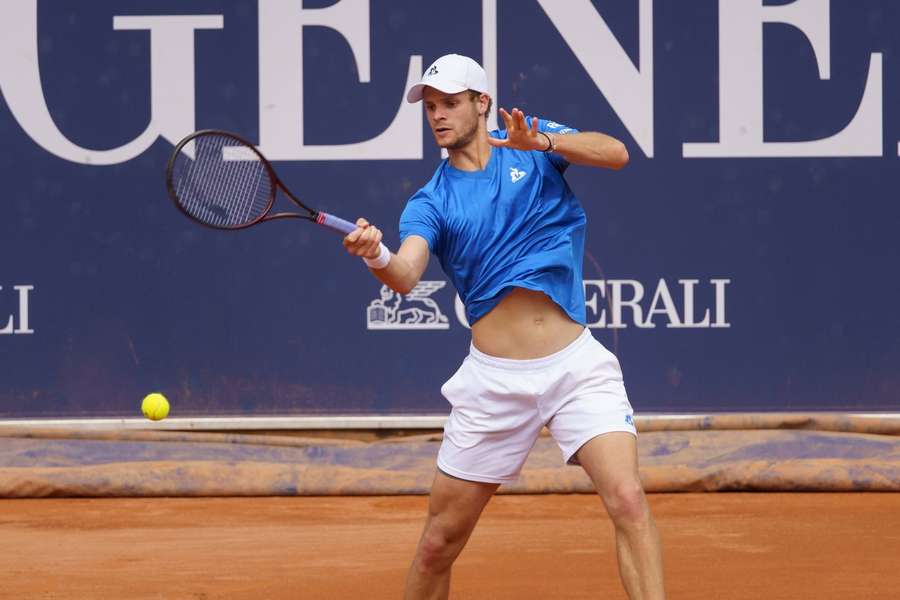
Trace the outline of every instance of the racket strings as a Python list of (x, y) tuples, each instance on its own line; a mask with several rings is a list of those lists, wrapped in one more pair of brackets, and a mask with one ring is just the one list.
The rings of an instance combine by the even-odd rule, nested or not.
[(182, 148), (176, 160), (173, 175), (174, 190), (178, 202), (190, 216), (212, 226), (226, 228), (243, 226), (252, 223), (266, 213), (273, 199), (273, 184), (267, 167), (251, 148), (228, 136), (214, 133), (197, 136)]

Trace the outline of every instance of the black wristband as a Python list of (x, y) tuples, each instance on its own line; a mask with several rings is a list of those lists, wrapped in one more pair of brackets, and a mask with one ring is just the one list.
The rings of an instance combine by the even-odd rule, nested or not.
[(546, 153), (551, 151), (554, 149), (552, 140), (549, 135), (542, 131), (538, 131), (538, 133), (542, 134), (547, 139), (548, 145), (546, 149), (542, 150), (542, 152)]

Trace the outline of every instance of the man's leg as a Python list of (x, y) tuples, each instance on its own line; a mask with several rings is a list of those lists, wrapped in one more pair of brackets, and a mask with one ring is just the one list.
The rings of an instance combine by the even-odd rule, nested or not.
[(428, 513), (423, 533), (407, 578), (405, 600), (447, 599), (449, 593), (451, 566), (465, 545), (482, 511), (499, 485), (466, 481), (450, 477), (438, 471), (430, 493)]
[(577, 458), (592, 480), (615, 526), (619, 570), (625, 589), (632, 600), (654, 600), (664, 598), (662, 556), (660, 539), (639, 479), (636, 438), (628, 432), (612, 432), (595, 437), (584, 445), (577, 453)]

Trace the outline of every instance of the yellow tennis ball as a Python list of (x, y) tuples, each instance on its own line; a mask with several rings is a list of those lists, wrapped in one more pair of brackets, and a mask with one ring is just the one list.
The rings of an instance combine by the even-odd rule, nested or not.
[(158, 421), (166, 418), (169, 412), (170, 406), (168, 401), (164, 395), (160, 393), (150, 393), (143, 399), (141, 407), (142, 412), (145, 417), (154, 421)]

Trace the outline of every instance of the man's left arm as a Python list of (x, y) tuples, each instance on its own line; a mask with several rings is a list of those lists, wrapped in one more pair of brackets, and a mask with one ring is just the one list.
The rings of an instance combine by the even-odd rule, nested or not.
[(533, 151), (549, 151), (557, 153), (570, 163), (619, 170), (629, 162), (628, 152), (624, 144), (615, 138), (599, 132), (581, 132), (564, 134), (539, 130), (538, 119), (533, 117), (529, 126), (522, 111), (514, 108), (511, 114), (501, 108), (498, 112), (505, 123), (507, 134), (506, 139), (489, 138), (489, 142), (495, 146), (503, 146), (518, 150)]
[(543, 138), (546, 142), (542, 150), (549, 144), (552, 150), (566, 159), (569, 163), (618, 170), (625, 166), (629, 160), (628, 152), (624, 144), (615, 138), (599, 132), (582, 132), (566, 134), (560, 134), (549, 132), (540, 132), (539, 138)]

